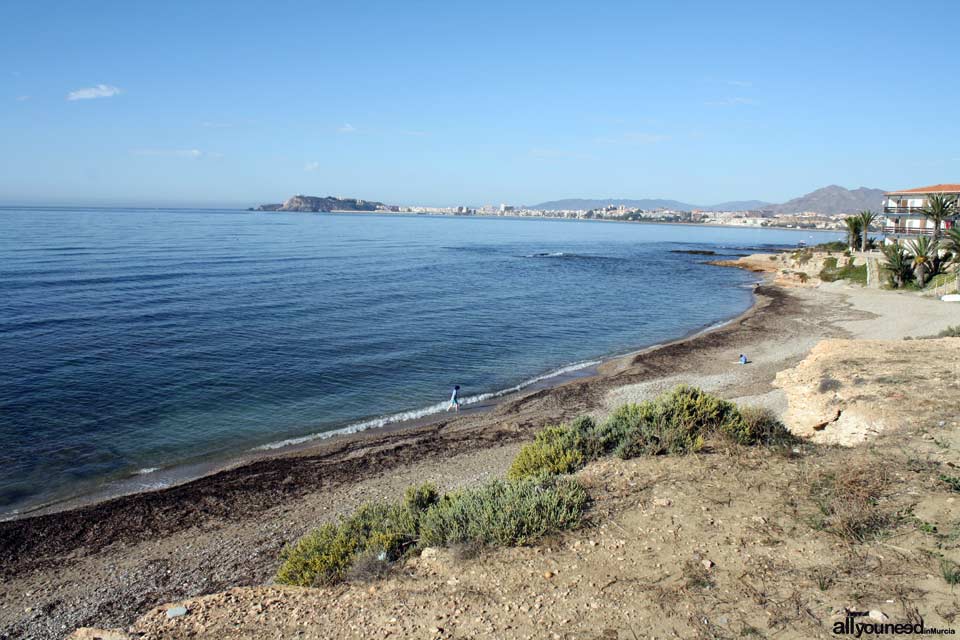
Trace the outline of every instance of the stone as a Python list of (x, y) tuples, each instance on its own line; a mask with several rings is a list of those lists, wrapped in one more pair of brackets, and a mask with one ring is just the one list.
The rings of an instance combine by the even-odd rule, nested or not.
[(870, 610), (868, 614), (869, 618), (878, 622), (888, 622), (890, 619), (886, 614), (876, 608), (875, 610)]
[(549, 579), (553, 577), (554, 575), (555, 574), (551, 571), (546, 571), (542, 574), (545, 579)]
[(438, 549), (433, 547), (425, 547), (421, 552), (421, 557), (426, 558), (433, 558), (437, 557), (438, 553)]
[(166, 610), (166, 616), (171, 619), (181, 617), (186, 615), (188, 611), (185, 606), (179, 605), (170, 608)]
[(672, 505), (672, 501), (667, 498), (655, 498), (653, 502), (655, 506), (664, 507), (668, 507)]
[(710, 570), (715, 566), (715, 563), (708, 559), (704, 559), (701, 563), (704, 568), (709, 571)]

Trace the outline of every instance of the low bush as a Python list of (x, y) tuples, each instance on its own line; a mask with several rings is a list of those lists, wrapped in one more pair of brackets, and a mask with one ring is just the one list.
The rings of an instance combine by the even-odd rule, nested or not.
[(839, 280), (848, 280), (859, 284), (866, 285), (867, 281), (867, 268), (866, 264), (855, 266), (851, 264), (852, 260), (848, 260), (844, 266), (838, 267), (834, 261), (833, 267), (828, 267), (827, 260), (819, 275), (820, 279), (825, 282), (833, 282)]
[(392, 561), (401, 557), (416, 543), (419, 518), (424, 511), (412, 498), (436, 493), (435, 487), (425, 486), (408, 491), (406, 499), (400, 504), (378, 503), (367, 503), (358, 508), (354, 513), (335, 524), (328, 523), (309, 533), (294, 544), (286, 547), (281, 554), (282, 563), (277, 574), (277, 581), (283, 584), (313, 586), (338, 582), (358, 557), (365, 556), (382, 561)]
[(937, 338), (954, 337), (960, 337), (960, 325), (948, 327), (937, 334)]
[(596, 426), (590, 417), (581, 417), (569, 425), (549, 426), (536, 435), (534, 442), (524, 446), (516, 457), (507, 474), (508, 478), (514, 480), (541, 475), (556, 475), (570, 473), (582, 467), (588, 461), (599, 454), (593, 433)]
[(831, 241), (833, 242), (822, 243), (815, 246), (816, 250), (831, 252), (831, 251), (840, 252), (848, 251), (849, 248), (846, 242), (838, 241)]
[(444, 546), (470, 544), (491, 545), (521, 545), (528, 544), (550, 533), (575, 527), (580, 523), (589, 498), (584, 488), (573, 478), (528, 478), (512, 482), (495, 480), (478, 488), (447, 495), (422, 516), (420, 530), (420, 543), (424, 546)]
[(440, 496), (432, 484), (409, 488), (403, 500), (397, 503), (367, 503), (339, 522), (325, 524), (284, 549), (276, 579), (281, 584), (311, 586), (330, 584), (345, 579), (368, 579), (383, 575), (395, 561), (422, 546), (518, 545), (527, 544), (547, 534), (576, 526), (580, 522), (589, 499), (585, 489), (572, 478), (531, 478), (512, 482), (496, 480), (474, 489)]
[(535, 441), (523, 447), (511, 466), (508, 477), (513, 479), (564, 474), (574, 472), (591, 460), (613, 453), (624, 459), (645, 455), (680, 454), (699, 451), (710, 437), (717, 436), (741, 445), (785, 446), (795, 444), (796, 440), (771, 411), (751, 407), (739, 408), (734, 404), (693, 387), (681, 385), (651, 401), (623, 405), (613, 412), (606, 421), (598, 425), (590, 418), (580, 418), (569, 425), (547, 427), (537, 435)]

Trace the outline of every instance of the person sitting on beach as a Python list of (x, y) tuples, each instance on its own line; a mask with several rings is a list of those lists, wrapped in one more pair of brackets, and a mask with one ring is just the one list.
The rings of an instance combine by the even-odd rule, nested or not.
[(747, 358), (744, 354), (740, 354), (739, 358), (739, 362), (742, 366), (743, 365), (747, 364), (748, 361)]
[(460, 403), (459, 394), (460, 386), (456, 384), (453, 389), (450, 401), (450, 404), (447, 410), (454, 409), (459, 413)]

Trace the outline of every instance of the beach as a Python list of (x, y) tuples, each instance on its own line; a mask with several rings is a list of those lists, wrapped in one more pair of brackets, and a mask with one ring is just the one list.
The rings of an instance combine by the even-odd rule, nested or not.
[[(585, 414), (602, 416), (620, 404), (646, 399), (679, 383), (695, 385), (737, 402), (763, 405), (783, 413), (787, 398), (774, 384), (777, 373), (796, 365), (819, 341), (829, 338), (896, 338), (926, 336), (958, 321), (956, 308), (932, 299), (833, 283), (816, 287), (775, 285), (769, 276), (755, 291), (756, 304), (745, 314), (714, 330), (603, 363), (593, 375), (508, 398), (489, 411), (461, 416), (443, 415), (432, 423), (402, 429), (373, 430), (312, 444), (294, 452), (261, 459), (170, 488), (126, 496), (72, 510), (0, 523), (0, 548), (3, 554), (0, 625), (8, 637), (37, 638), (58, 637), (79, 626), (124, 627), (152, 606), (234, 587), (270, 584), (281, 548), (312, 528), (373, 499), (398, 497), (409, 484), (430, 480), (446, 491), (502, 475), (520, 446), (540, 428)], [(749, 365), (737, 364), (739, 354), (747, 354)]]

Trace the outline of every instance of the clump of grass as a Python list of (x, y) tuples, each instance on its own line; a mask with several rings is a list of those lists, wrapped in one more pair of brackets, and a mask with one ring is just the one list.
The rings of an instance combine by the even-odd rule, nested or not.
[(420, 528), (420, 543), (424, 546), (446, 546), (472, 543), (481, 545), (510, 546), (528, 544), (550, 533), (575, 527), (580, 523), (589, 498), (584, 488), (573, 478), (530, 478), (512, 482), (495, 480), (475, 489), (470, 489), (448, 495), (423, 515)]
[(946, 558), (942, 558), (940, 564), (941, 572), (945, 581), (952, 586), (960, 584), (960, 565)]
[(689, 559), (684, 566), (682, 574), (684, 579), (684, 583), (687, 588), (709, 589), (715, 585), (712, 577), (706, 568), (700, 563)]
[(956, 492), (960, 492), (960, 477), (944, 474), (940, 474), (938, 477), (939, 480), (947, 485), (952, 491)]
[(314, 586), (334, 583), (344, 579), (363, 580), (381, 576), (398, 560), (421, 546), (521, 545), (530, 543), (542, 536), (578, 525), (589, 500), (583, 487), (571, 478), (535, 478), (511, 482), (497, 480), (474, 489), (441, 496), (431, 484), (408, 488), (403, 500), (396, 503), (367, 503), (339, 522), (325, 524), (284, 549), (276, 578), (279, 583), (302, 586)]
[(863, 462), (846, 466), (835, 472), (824, 473), (811, 484), (811, 495), (820, 508), (822, 518), (814, 525), (851, 542), (861, 542), (879, 537), (899, 521), (898, 514), (887, 506), (884, 501), (890, 487), (889, 473), (884, 467)]

